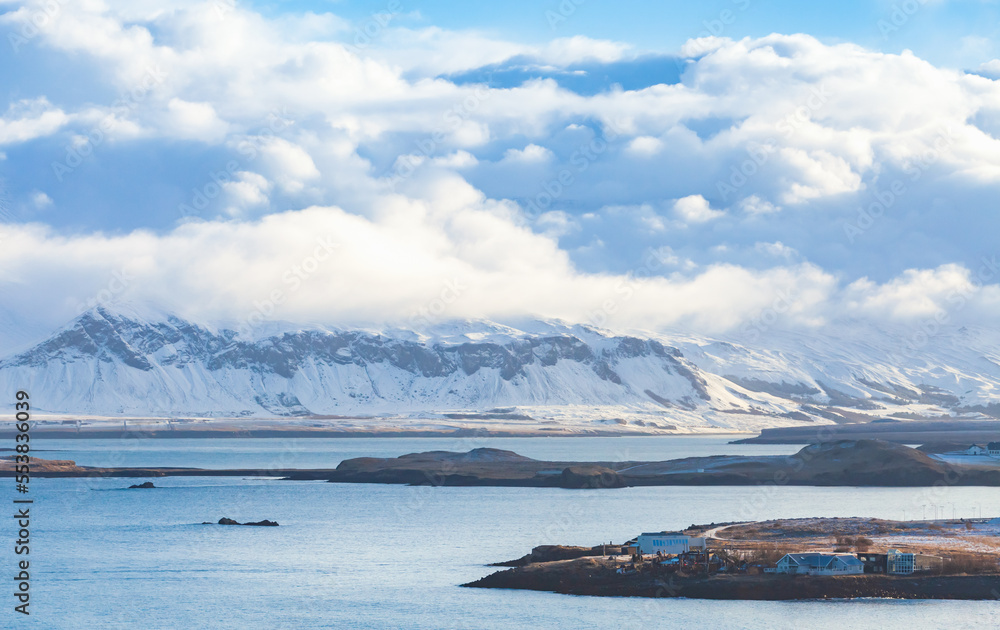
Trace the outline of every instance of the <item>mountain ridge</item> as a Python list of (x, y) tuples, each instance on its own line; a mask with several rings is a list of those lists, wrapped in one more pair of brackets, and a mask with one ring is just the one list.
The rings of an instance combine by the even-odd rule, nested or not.
[(729, 340), (686, 335), (618, 334), (587, 326), (542, 321), (531, 324), (532, 332), (489, 321), (445, 323), (426, 331), (362, 329), (275, 324), (266, 333), (249, 337), (229, 328), (192, 323), (173, 314), (98, 307), (84, 313), (40, 343), (0, 359), (0, 383), (19, 389), (29, 387), (42, 411), (106, 416), (309, 417), (326, 415), (447, 417), (448, 412), (484, 413), (497, 408), (513, 408), (527, 422), (545, 424), (576, 416), (586, 422), (622, 427), (743, 429), (896, 417), (947, 415), (985, 418), (1000, 410), (1000, 347), (987, 331), (961, 333), (990, 342), (965, 352), (941, 338), (907, 364), (896, 364), (878, 336), (833, 339), (775, 332), (768, 347), (752, 347)]

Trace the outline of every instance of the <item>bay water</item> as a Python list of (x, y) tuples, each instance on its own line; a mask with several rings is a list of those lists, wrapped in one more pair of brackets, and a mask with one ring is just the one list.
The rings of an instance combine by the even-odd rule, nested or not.
[[(494, 571), (485, 564), (519, 557), (538, 544), (590, 545), (628, 540), (641, 532), (682, 528), (691, 524), (774, 518), (856, 516), (911, 519), (935, 504), (943, 514), (1000, 516), (1000, 491), (994, 488), (895, 489), (887, 488), (738, 487), (665, 487), (583, 491), (558, 489), (421, 487), (283, 481), (266, 477), (171, 477), (154, 479), (155, 490), (127, 490), (137, 479), (32, 479), (31, 616), (13, 614), (13, 589), (6, 589), (2, 627), (49, 628), (694, 628), (976, 628), (1000, 626), (1000, 602), (858, 600), (854, 601), (752, 602), (580, 597), (524, 591), (468, 589), (458, 586)], [(36, 456), (95, 466), (188, 466), (218, 468), (333, 467), (345, 458), (365, 455), (390, 456), (429, 450), (465, 450), (488, 445), (543, 459), (592, 461), (661, 459), (712, 454), (792, 454), (798, 446), (730, 446), (728, 436), (715, 437), (438, 439), (434, 438), (99, 440), (35, 440)], [(278, 528), (205, 526), (223, 516), (241, 521), (276, 520)], [(14, 568), (13, 544), (4, 543), (4, 573)], [(4, 536), (16, 533), (9, 522)]]

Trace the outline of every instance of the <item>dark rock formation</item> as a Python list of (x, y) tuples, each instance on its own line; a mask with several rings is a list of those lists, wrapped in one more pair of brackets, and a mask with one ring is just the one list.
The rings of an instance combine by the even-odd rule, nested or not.
[(627, 485), (623, 478), (615, 471), (601, 466), (569, 466), (562, 471), (560, 482), (560, 487), (571, 489), (600, 488), (623, 488)]
[[(219, 525), (229, 525), (252, 526), (268, 526), (275, 527), (280, 525), (277, 522), (268, 520), (263, 520), (255, 522), (240, 523), (230, 518), (223, 517), (218, 522)], [(212, 524), (207, 521), (202, 524)]]
[(550, 462), (530, 459), (508, 451), (480, 449), (466, 453), (435, 452), (411, 454), (396, 458), (357, 458), (343, 461), (335, 471), (310, 476), (303, 472), (293, 478), (325, 479), (332, 482), (456, 486), (560, 487), (570, 489), (622, 488), (632, 486), (697, 485), (752, 485), (776, 482), (792, 485), (830, 486), (925, 487), (940, 484), (974, 486), (1000, 486), (1000, 471), (958, 467), (936, 460), (917, 450), (903, 445), (871, 440), (844, 440), (810, 445), (791, 456), (709, 456), (659, 462)]
[(128, 487), (130, 489), (152, 489), (157, 487), (151, 482), (145, 482), (140, 484), (134, 484)]
[[(462, 453), (439, 451), (412, 454), (394, 458), (356, 458), (343, 461), (336, 469), (296, 469), (272, 470), (167, 468), (153, 469), (77, 467), (73, 462), (35, 462), (41, 470), (37, 476), (63, 477), (214, 476), (247, 476), (272, 473), (294, 480), (322, 480), (341, 483), (376, 483), (444, 486), (495, 486), (582, 489), (618, 488), (635, 486), (728, 485), (756, 485), (763, 483), (816, 486), (928, 487), (943, 484), (951, 486), (1000, 486), (1000, 470), (954, 465), (928, 457), (924, 452), (899, 444), (870, 440), (843, 440), (811, 445), (790, 456), (707, 456), (655, 462), (629, 461), (601, 462), (558, 462), (530, 459), (509, 451), (485, 448)], [(14, 461), (0, 457), (0, 477), (15, 476)]]
[[(519, 567), (531, 564), (568, 560), (592, 556), (604, 556), (606, 546), (600, 545), (593, 547), (566, 546), (558, 545), (542, 545), (536, 547), (528, 554), (516, 560), (494, 563), (489, 566)], [(617, 545), (608, 545), (606, 551), (617, 554), (621, 552), (621, 547)]]

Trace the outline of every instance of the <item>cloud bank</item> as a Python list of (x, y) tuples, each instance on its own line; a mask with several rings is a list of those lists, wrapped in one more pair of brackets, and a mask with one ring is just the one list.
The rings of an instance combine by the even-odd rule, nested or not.
[(8, 45), (1, 54), (18, 88), (1, 109), (0, 283), (9, 311), (58, 324), (95, 303), (148, 302), (203, 320), (416, 323), (447, 318), (555, 317), (606, 326), (752, 333), (770, 325), (820, 327), (833, 319), (860, 318), (901, 325), (988, 323), (998, 303), (995, 200), (1000, 180), (1000, 84), (986, 76), (933, 66), (910, 53), (889, 55), (850, 44), (826, 45), (804, 34), (691, 42), (676, 54), (638, 52), (625, 43), (566, 37), (535, 47), (418, 24), (401, 14), (358, 25), (328, 13), (267, 16), (224, 2), (182, 2), (165, 9), (154, 3), (12, 2), (0, 19)]

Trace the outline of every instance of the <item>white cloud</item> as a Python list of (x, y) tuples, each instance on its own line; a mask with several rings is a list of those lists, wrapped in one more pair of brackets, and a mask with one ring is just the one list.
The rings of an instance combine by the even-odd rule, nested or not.
[(721, 48), (731, 43), (729, 39), (720, 37), (709, 36), (696, 38), (687, 41), (680, 49), (680, 54), (684, 57), (694, 58), (703, 56)]
[(1000, 59), (993, 59), (983, 63), (978, 67), (978, 71), (984, 75), (991, 78), (996, 79), (1000, 78)]
[(468, 168), (477, 165), (478, 161), (476, 157), (467, 151), (460, 150), (434, 160), (435, 165), (451, 168), (458, 169)]
[(451, 74), (485, 66), (528, 52), (534, 52), (533, 48), (489, 37), (481, 33), (449, 31), (438, 27), (415, 29), (397, 27), (386, 33), (378, 40), (378, 44), (362, 51), (364, 55), (389, 65), (428, 75)]
[[(481, 199), (471, 205), (448, 200), (462, 199), (463, 191), (445, 187), (439, 198), (417, 203), (398, 200), (381, 210), (379, 221), (369, 220), (329, 207), (267, 216), (256, 222), (191, 222), (159, 237), (142, 231), (120, 236), (58, 237), (39, 226), (17, 227), (12, 246), (0, 252), (0, 268), (5, 269), (5, 291), (16, 285), (53, 287), (54, 291), (27, 296), (24, 308), (34, 308), (56, 323), (73, 315), (73, 308), (96, 295), (116, 270), (128, 267), (132, 279), (120, 299), (167, 306), (190, 318), (242, 320), (255, 311), (254, 305), (278, 289), (287, 297), (275, 316), (285, 319), (336, 322), (403, 321), (438, 296), (445, 283), (454, 282), (466, 288), (444, 316), (501, 318), (526, 314), (588, 322), (612, 300), (618, 306), (602, 325), (657, 327), (679, 324), (712, 331), (728, 330), (768, 304), (777, 290), (832, 292), (835, 281), (810, 265), (756, 272), (732, 266), (713, 266), (694, 276), (640, 279), (616, 275), (578, 273), (552, 240), (511, 224), (507, 208)], [(306, 281), (310, 290), (294, 291), (286, 273), (311, 255), (323, 259)], [(809, 298), (800, 310), (811, 310), (821, 298)]]
[(61, 128), (69, 122), (70, 118), (60, 109), (52, 107), (45, 98), (39, 98), (12, 102), (4, 115), (0, 120), (0, 146), (21, 143), (37, 138), (50, 135)]
[[(450, 278), (461, 278), (473, 288), (455, 306), (456, 317), (530, 313), (585, 319), (614, 293), (622, 274), (577, 269), (626, 269), (641, 248), (666, 246), (675, 276), (643, 280), (618, 317), (629, 325), (691, 324), (715, 329), (735, 325), (781, 288), (798, 287), (804, 297), (795, 316), (809, 322), (833, 312), (843, 298), (870, 317), (912, 318), (942, 307), (942, 292), (961, 285), (962, 266), (940, 267), (991, 243), (999, 223), (993, 204), (1000, 182), (1000, 82), (933, 66), (909, 53), (886, 55), (850, 44), (829, 45), (804, 35), (694, 40), (683, 49), (692, 58), (680, 84), (581, 95), (548, 78), (506, 88), (452, 82), (440, 77), (518, 58), (552, 66), (625, 60), (635, 53), (622, 44), (575, 37), (531, 47), (474, 32), (390, 25), (366, 47), (351, 47), (351, 27), (329, 15), (274, 19), (238, 4), (221, 19), (211, 2), (181, 2), (167, 12), (156, 2), (63, 3), (63, 11), (33, 42), (97, 83), (73, 86), (81, 96), (52, 105), (43, 98), (15, 101), (0, 120), (0, 145), (25, 144), (58, 132), (81, 142), (110, 115), (113, 142), (98, 148), (103, 157), (127, 160), (129, 150), (153, 151), (177, 139), (197, 139), (238, 162), (237, 178), (224, 186), (230, 221), (193, 222), (159, 235), (139, 231), (115, 238), (116, 224), (74, 238), (33, 226), (25, 235), (39, 250), (26, 255), (33, 267), (1, 255), (0, 283), (53, 280), (52, 301), (101, 285), (101, 276), (128, 260), (147, 270), (133, 289), (138, 297), (160, 300), (183, 294), (186, 308), (236, 317), (258, 297), (256, 277), (275, 284), (317, 234), (336, 233), (348, 240), (314, 281), (322, 290), (303, 292), (288, 304), (288, 318), (390, 318), (420, 307)], [(855, 245), (843, 239), (843, 225), (897, 179), (906, 189)], [(535, 198), (563, 170), (573, 177), (528, 230), (512, 202)], [(153, 68), (163, 79), (122, 108), (107, 99), (136, 89)], [(403, 162), (422, 165), (387, 192), (385, 173)], [(289, 207), (323, 204), (311, 210), (265, 217), (274, 198)], [(91, 180), (111, 208), (118, 202), (113, 184)], [(860, 280), (841, 288), (876, 267), (883, 282)], [(828, 269), (801, 262), (818, 251)], [(46, 216), (62, 211), (71, 196), (62, 195)], [(25, 181), (23, 190), (46, 189), (47, 181)], [(238, 147), (251, 138), (255, 157), (244, 156)], [(166, 182), (185, 190), (205, 184), (201, 182)], [(80, 282), (55, 282), (61, 272)], [(612, 127), (621, 134), (600, 144)], [(270, 127), (275, 113), (288, 123)]]
[(674, 211), (682, 220), (688, 223), (702, 223), (723, 217), (725, 213), (721, 211), (712, 209), (708, 201), (702, 195), (691, 195), (674, 201)]
[[(774, 36), (736, 41), (715, 38), (688, 46), (700, 59), (690, 65), (684, 84), (586, 97), (560, 89), (553, 80), (535, 81), (514, 89), (486, 89), (473, 85), (460, 86), (433, 77), (528, 54), (558, 65), (584, 60), (615, 61), (626, 57), (627, 45), (572, 37), (534, 48), (491, 39), (480, 34), (437, 29), (410, 30), (391, 24), (367, 48), (357, 49), (322, 40), (321, 34), (344, 31), (343, 25), (329, 16), (303, 16), (295, 26), (236, 7), (221, 21), (209, 7), (193, 4), (168, 14), (151, 7), (112, 1), (108, 10), (72, 4), (40, 38), (58, 48), (93, 56), (115, 70), (119, 88), (130, 89), (154, 66), (166, 79), (133, 114), (151, 120), (164, 111), (177, 125), (162, 125), (161, 135), (218, 140), (220, 134), (250, 133), (269, 112), (289, 107), (301, 121), (311, 117), (348, 132), (358, 148), (367, 143), (384, 147), (390, 133), (443, 133), (440, 151), (464, 150), (481, 162), (479, 150), (494, 140), (527, 136), (530, 147), (549, 146), (546, 137), (555, 128), (573, 128), (581, 120), (617, 121), (628, 133), (621, 144), (650, 163), (626, 174), (638, 183), (655, 175), (663, 189), (657, 198), (678, 197), (693, 176), (707, 194), (754, 145), (772, 143), (778, 149), (756, 169), (741, 196), (756, 196), (765, 205), (800, 205), (862, 190), (880, 160), (901, 168), (922, 154), (946, 124), (969, 130), (969, 117), (978, 108), (997, 101), (997, 87), (931, 66), (911, 55), (880, 55), (849, 44), (828, 46), (806, 36)], [(1000, 181), (1000, 174), (984, 167), (1000, 159), (1000, 146), (987, 136), (962, 133), (947, 167)], [(683, 131), (689, 121), (715, 118), (738, 121), (709, 141)], [(702, 167), (693, 175), (684, 168), (668, 174), (657, 166), (686, 158)], [(98, 34), (83, 33), (89, 24)]]
[(597, 40), (578, 35), (573, 37), (556, 39), (552, 41), (539, 51), (539, 56), (546, 61), (559, 65), (568, 65), (583, 61), (597, 61), (607, 63), (622, 59), (631, 47), (623, 43), (605, 40)]
[(754, 249), (758, 252), (771, 257), (790, 259), (795, 257), (799, 254), (795, 249), (791, 248), (779, 241), (774, 242), (759, 242), (755, 244)]
[(854, 282), (846, 289), (851, 308), (870, 316), (889, 318), (899, 320), (911, 320), (917, 318), (931, 318), (945, 314), (983, 292), (997, 294), (996, 285), (983, 289), (968, 268), (948, 263), (935, 269), (908, 270), (902, 275), (885, 284), (879, 285), (866, 278)]
[(227, 209), (227, 214), (234, 216), (241, 216), (246, 209), (256, 206), (261, 206), (267, 203), (269, 199), (268, 194), (272, 187), (271, 182), (261, 175), (257, 173), (246, 171), (238, 171), (233, 180), (224, 182), (221, 186), (229, 197), (230, 203)]
[(633, 153), (640, 156), (652, 156), (660, 152), (663, 147), (663, 142), (658, 138), (647, 136), (640, 136), (630, 141), (628, 145), (628, 150)]
[(739, 208), (751, 216), (772, 214), (780, 211), (782, 209), (756, 195), (752, 195), (740, 201)]
[(790, 204), (796, 204), (813, 199), (861, 190), (862, 182), (860, 174), (855, 172), (848, 161), (825, 151), (808, 152), (797, 149), (782, 149), (781, 154), (788, 166), (798, 172), (798, 181), (793, 183), (783, 195), (781, 201)]
[(571, 214), (560, 211), (551, 211), (541, 214), (535, 222), (544, 234), (553, 238), (558, 238), (579, 231), (580, 226)]
[(44, 209), (52, 205), (53, 203), (52, 199), (45, 193), (40, 191), (35, 191), (31, 196), (31, 201), (34, 207), (39, 210)]
[(228, 125), (220, 119), (212, 105), (208, 103), (202, 103), (188, 102), (175, 97), (170, 100), (167, 105), (168, 115), (165, 123), (169, 126), (168, 134), (176, 137), (199, 140), (207, 142), (217, 142), (226, 136)]
[(300, 146), (282, 138), (271, 138), (262, 142), (260, 151), (264, 163), (268, 166), (273, 177), (284, 190), (290, 193), (298, 193), (302, 191), (307, 183), (320, 177), (320, 173), (309, 152)]
[(697, 268), (697, 264), (689, 258), (684, 258), (679, 255), (670, 246), (662, 246), (654, 252), (657, 260), (664, 265), (669, 267), (676, 268), (689, 272)]
[(522, 149), (508, 149), (504, 154), (504, 161), (520, 163), (534, 164), (548, 162), (553, 156), (552, 152), (546, 148), (535, 144), (529, 144)]

